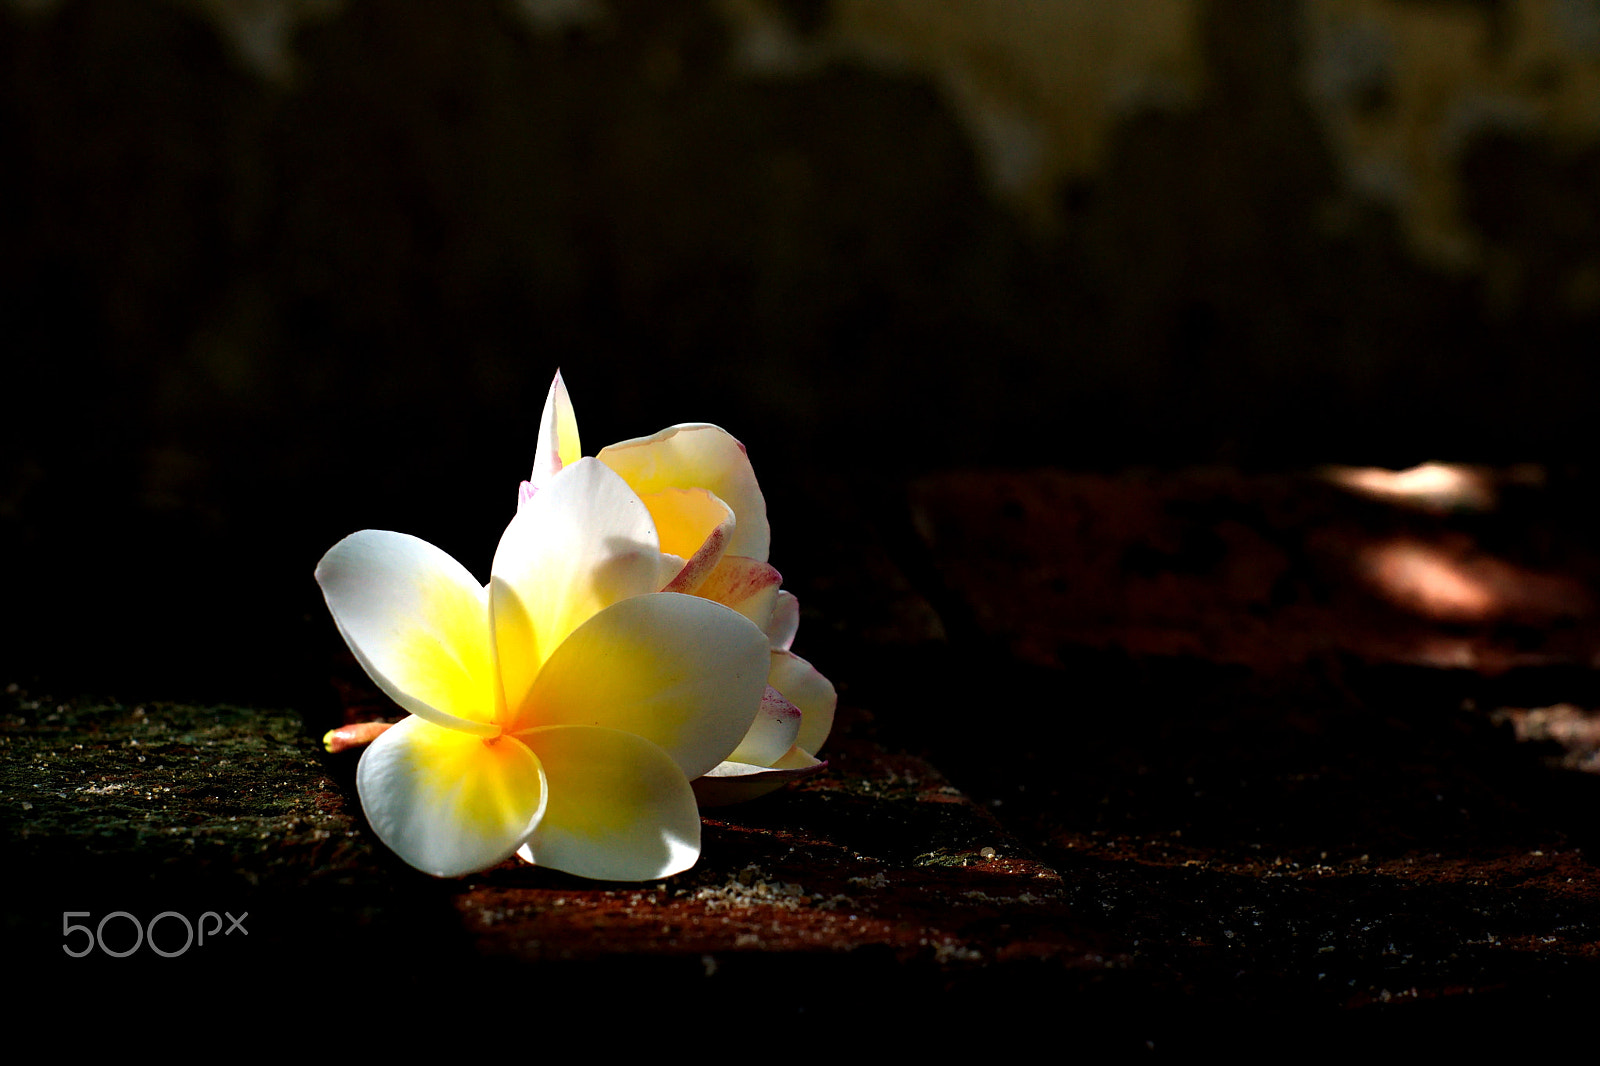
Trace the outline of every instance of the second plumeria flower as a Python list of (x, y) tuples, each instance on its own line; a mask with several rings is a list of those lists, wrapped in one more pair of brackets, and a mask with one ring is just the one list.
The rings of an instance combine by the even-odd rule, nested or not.
[[(833, 685), (809, 663), (790, 650), (799, 624), (799, 604), (792, 594), (780, 590), (781, 576), (768, 562), (771, 537), (764, 498), (743, 444), (715, 424), (689, 423), (603, 448), (596, 457), (627, 481), (650, 512), (658, 530), (662, 551), (672, 557), (661, 588), (719, 602), (747, 617), (766, 633), (770, 643), (768, 685), (752, 726), (736, 751), (694, 784), (702, 804), (721, 804), (755, 798), (822, 766), (817, 754), (831, 731), (837, 697)], [(557, 372), (543, 407), (533, 472), (519, 491), (519, 505), (528, 507), (559, 472), (578, 461), (582, 453), (576, 417), (562, 377)]]
[(487, 588), (441, 549), (404, 534), (368, 530), (343, 539), (319, 563), (317, 577), (342, 636), (374, 681), (412, 716), (380, 735), (363, 754), (356, 779), (364, 810), (376, 834), (408, 863), (433, 875), (452, 876), (486, 869), (512, 856), (591, 878), (641, 881), (689, 868), (699, 856), (700, 819), (689, 781), (721, 764), (751, 731), (770, 669), (770, 639), (740, 614), (703, 598), (659, 591), (680, 562), (663, 556), (654, 522), (638, 495), (606, 465), (589, 459), (568, 464), (516, 516), (502, 535)]

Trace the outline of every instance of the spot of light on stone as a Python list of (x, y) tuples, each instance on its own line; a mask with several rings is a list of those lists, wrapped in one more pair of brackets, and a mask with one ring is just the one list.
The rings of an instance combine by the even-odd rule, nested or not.
[(1533, 570), (1483, 552), (1469, 539), (1458, 535), (1435, 542), (1404, 536), (1371, 544), (1358, 553), (1357, 572), (1379, 595), (1397, 607), (1436, 622), (1470, 624), (1511, 622), (1544, 627), (1563, 619), (1573, 619), (1593, 614), (1594, 606), (1591, 595), (1582, 582), (1570, 575)]
[(1505, 604), (1491, 580), (1468, 563), (1433, 545), (1402, 539), (1368, 547), (1362, 554), (1362, 571), (1381, 595), (1396, 606), (1434, 620), (1444, 622), (1482, 622), (1500, 613)]
[(1496, 502), (1495, 483), (1484, 470), (1463, 464), (1427, 462), (1399, 471), (1376, 467), (1333, 466), (1323, 470), (1326, 479), (1353, 493), (1372, 499), (1420, 510), (1438, 513), (1457, 511), (1484, 511), (1492, 509)]

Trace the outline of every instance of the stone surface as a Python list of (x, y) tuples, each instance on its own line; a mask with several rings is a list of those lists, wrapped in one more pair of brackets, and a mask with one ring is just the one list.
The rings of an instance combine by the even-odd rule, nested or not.
[[(1218, 469), (1147, 475), (973, 472), (930, 476), (912, 487), (913, 518), (941, 578), (974, 626), (1026, 661), (1049, 666), (1085, 647), (1240, 664), (1271, 674), (1345, 656), (1364, 663), (1416, 664), (1498, 673), (1527, 666), (1588, 666), (1600, 661), (1600, 566), (1578, 528), (1522, 524), (1547, 496), (1536, 487), (1512, 485), (1511, 514), (1488, 510), (1486, 486), (1454, 486), (1464, 512), (1420, 489), (1412, 499), (1357, 492), (1330, 475), (1256, 475)], [(1473, 468), (1441, 467), (1469, 480)]]
[[(1343, 478), (1200, 471), (1110, 477), (1045, 472), (937, 474), (912, 487), (913, 514), (937, 585), (929, 587), (962, 654), (944, 659), (937, 681), (911, 698), (1008, 706), (1015, 733), (926, 730), (929, 755), (1060, 871), (1075, 915), (1129, 943), (1133, 971), (1184, 987), (1192, 1002), (1339, 1008), (1342, 1020), (1429, 1026), (1523, 1003), (1580, 1003), (1600, 980), (1600, 888), (1593, 811), (1600, 795), (1594, 764), (1595, 554), (1572, 489), (1508, 471), (1477, 472), (1496, 492), (1455, 501), (1353, 494)], [(1427, 547), (1430, 566), (1397, 576), (1369, 560), (1397, 544)], [(1363, 1014), (1400, 1003), (1430, 1003), (1436, 1012)]]
[[(930, 987), (1009, 958), (1066, 959), (1069, 966), (1101, 965), (1094, 938), (1066, 918), (1061, 878), (920, 758), (889, 753), (871, 739), (870, 720), (847, 710), (830, 751), (830, 772), (779, 795), (707, 819), (702, 860), (692, 871), (656, 884), (602, 884), (513, 862), (469, 878), (436, 882), (402, 865), (367, 832), (350, 781), (355, 755), (325, 756), (299, 716), (288, 711), (39, 699), (13, 688), (0, 736), (6, 756), (0, 783), (0, 820), (9, 862), (30, 876), (8, 880), (4, 897), (9, 956), (44, 986), (148, 979), (191, 1002), (206, 1003), (219, 985), (253, 988), (260, 979), (346, 971), (341, 980), (433, 979), (441, 967), (484, 973), (515, 963), (514, 977), (589, 1021), (603, 1009), (586, 998), (593, 986), (669, 973), (674, 987), (657, 993), (661, 1010), (689, 1010), (702, 996), (739, 1002), (754, 995), (736, 975), (752, 968), (773, 979), (772, 959), (817, 981), (786, 988), (775, 1009), (780, 1019), (839, 1010), (832, 986), (855, 987), (894, 973)], [(240, 928), (194, 945), (207, 911), (241, 916)], [(143, 942), (131, 919), (160, 932)]]
[[(489, 983), (583, 1026), (613, 1026), (623, 987), (630, 1012), (679, 1026), (707, 1009), (789, 1026), (867, 1025), (909, 1047), (983, 1046), (986, 1034), (1068, 1026), (1085, 1048), (1271, 1044), (1310, 1025), (1332, 1045), (1426, 1035), (1435, 1046), (1471, 1045), (1510, 1019), (1583, 1009), (1600, 985), (1599, 784), (1587, 599), (1566, 599), (1566, 621), (1447, 621), (1350, 588), (1307, 594), (1344, 557), (1302, 548), (1392, 535), (1470, 538), (1474, 551), (1545, 576), (1527, 587), (1591, 590), (1593, 562), (1548, 485), (1464, 512), (1373, 503), (1313, 479), (1205, 473), (1089, 478), (1047, 472), (933, 477), (912, 492), (922, 546), (892, 533), (892, 507), (861, 507), (848, 527), (872, 542), (817, 580), (800, 645), (842, 683), (843, 707), (825, 773), (751, 805), (708, 812), (701, 863), (664, 882), (613, 886), (511, 863), (469, 878), (437, 882), (408, 869), (370, 837), (353, 796), (353, 755), (325, 756), (314, 739), (335, 719), (380, 716), (387, 708), (348, 660), (333, 664), (339, 701), (310, 697), (301, 711), (61, 700), (15, 688), (7, 694), (0, 816), (12, 876), (3, 892), (9, 958), (49, 989), (111, 990), (125, 1008), (176, 996), (189, 1005), (296, 990), (310, 1031), (351, 1017), (343, 988), (380, 988), (378, 1003), (442, 978)], [(248, 937), (224, 935), (179, 957), (67, 958), (63, 921), (96, 922), (117, 909), (146, 921), (162, 912), (244, 914)], [(1437, 630), (1470, 643), (1480, 657), (1446, 665), (1413, 654), (1419, 633)], [(115, 951), (132, 943), (130, 920), (115, 916), (102, 932)], [(167, 917), (158, 943), (175, 949), (183, 931)], [(847, 621), (877, 618), (865, 637)]]

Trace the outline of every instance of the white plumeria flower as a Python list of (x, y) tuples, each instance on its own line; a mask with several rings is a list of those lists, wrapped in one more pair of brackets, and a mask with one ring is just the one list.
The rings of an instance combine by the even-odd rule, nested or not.
[(375, 683), (412, 715), (377, 738), (363, 754), (356, 777), (363, 810), (380, 839), (412, 866), (436, 876), (455, 876), (490, 868), (516, 853), (537, 864), (596, 879), (641, 880), (667, 876), (691, 867), (699, 855), (700, 820), (689, 781), (720, 765), (750, 731), (770, 670), (770, 639), (739, 613), (701, 598), (658, 590), (677, 562), (662, 556), (654, 523), (638, 495), (604, 464), (589, 459), (566, 465), (508, 525), (497, 548), (487, 589), (442, 550), (406, 534), (368, 530), (343, 539), (319, 563), (316, 575), (342, 636)]
[[(797, 598), (779, 588), (781, 577), (767, 562), (771, 537), (765, 503), (744, 445), (718, 426), (697, 423), (673, 426), (654, 435), (609, 445), (596, 458), (621, 476), (639, 496), (659, 529), (661, 550), (679, 562), (662, 587), (725, 604), (756, 623), (770, 639), (768, 686), (753, 724), (735, 752), (693, 784), (702, 804), (715, 805), (755, 798), (822, 766), (817, 754), (830, 733), (837, 701), (836, 689), (815, 667), (789, 650), (800, 622)], [(529, 507), (556, 475), (582, 456), (577, 423), (568, 393), (558, 371), (544, 404), (533, 471), (519, 491), (519, 507)]]

